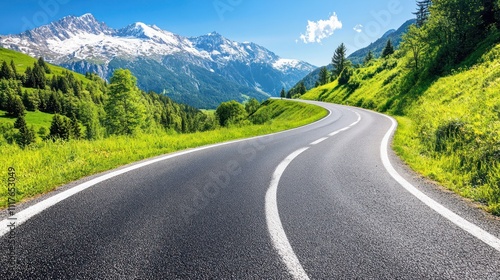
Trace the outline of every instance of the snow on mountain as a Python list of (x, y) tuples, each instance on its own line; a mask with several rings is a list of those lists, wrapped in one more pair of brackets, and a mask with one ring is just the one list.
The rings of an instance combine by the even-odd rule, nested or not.
[(309, 69), (309, 65), (299, 60), (293, 59), (288, 59), (280, 58), (273, 63), (273, 67), (280, 70), (285, 71), (289, 70), (290, 69), (302, 69), (306, 70)]
[[(315, 67), (307, 63), (291, 59), (283, 59), (261, 46), (250, 42), (241, 43), (230, 40), (215, 32), (199, 37), (189, 38), (166, 31), (156, 26), (138, 22), (118, 30), (108, 27), (105, 23), (99, 22), (90, 13), (79, 17), (67, 16), (60, 20), (17, 35), (0, 36), (0, 46), (22, 52), (35, 57), (43, 57), (49, 62), (63, 66), (79, 72), (93, 71), (105, 78), (109, 77), (114, 69), (124, 67), (134, 70), (140, 86), (147, 90), (173, 92), (188, 92), (184, 84), (179, 84), (178, 80), (194, 84), (199, 92), (191, 94), (202, 94), (199, 79), (207, 81), (207, 86), (213, 91), (220, 91), (220, 86), (209, 85), (211, 80), (224, 83), (220, 78), (244, 87), (239, 94), (245, 95), (257, 91), (254, 95), (258, 95), (262, 92), (272, 95), (277, 95), (282, 87), (289, 88), (302, 77), (312, 71)], [(157, 82), (149, 81), (150, 77), (142, 77), (141, 74), (150, 71), (144, 67), (155, 68), (159, 77)]]

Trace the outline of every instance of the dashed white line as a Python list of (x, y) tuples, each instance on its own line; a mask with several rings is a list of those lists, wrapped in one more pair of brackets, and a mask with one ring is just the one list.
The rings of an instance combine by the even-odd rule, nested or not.
[(461, 217), (436, 201), (432, 199), (420, 191), (399, 174), (392, 165), (389, 159), (388, 151), (389, 141), (392, 134), (395, 130), (397, 126), (397, 122), (393, 118), (383, 115), (391, 120), (392, 124), (391, 127), (383, 139), (381, 145), (381, 158), (384, 166), (387, 171), (400, 185), (417, 198), (429, 207), (459, 227), (498, 251), (500, 251), (500, 239)]
[[(358, 124), (361, 120), (361, 115), (358, 113), (353, 111), (358, 117), (357, 121), (356, 121), (352, 124), (348, 126), (351, 127), (352, 127)], [(352, 111), (351, 109), (350, 111)]]
[(309, 144), (312, 145), (316, 145), (328, 139), (328, 137), (323, 137), (325, 138), (321, 138)]
[(277, 189), (282, 175), (287, 167), (291, 162), (294, 159), (310, 147), (305, 147), (294, 152), (284, 159), (278, 166), (273, 174), (271, 182), (265, 198), (265, 207), (267, 227), (274, 247), (285, 264), (289, 272), (294, 279), (310, 279), (300, 263), (291, 246), (282, 225), (279, 215), (277, 203)]
[(360, 114), (350, 109), (347, 110), (354, 112), (357, 116), (358, 117), (356, 121), (348, 126), (346, 127), (333, 132), (328, 135), (329, 136), (331, 137), (336, 135), (340, 133), (348, 130), (358, 124), (361, 120), (362, 119)]
[[(288, 156), (279, 164), (274, 173), (268, 190), (266, 194), (265, 203), (266, 220), (269, 233), (273, 245), (290, 273), (294, 279), (309, 279), (308, 276), (294, 252), (283, 228), (279, 214), (277, 203), (277, 191), (280, 179), (289, 164), (299, 155), (311, 147), (306, 147), (296, 151)], [(358, 117), (357, 121), (347, 127), (338, 130), (329, 134), (329, 137), (323, 137), (309, 144), (310, 146), (314, 146), (341, 132), (348, 130), (360, 122), (361, 116), (356, 112), (354, 112)]]

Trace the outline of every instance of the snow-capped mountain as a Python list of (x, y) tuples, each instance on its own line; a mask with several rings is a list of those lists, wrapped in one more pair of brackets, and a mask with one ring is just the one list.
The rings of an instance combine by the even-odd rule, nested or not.
[(105, 78), (109, 78), (113, 71), (118, 68), (128, 68), (137, 76), (139, 86), (143, 89), (166, 93), (177, 101), (200, 107), (213, 107), (223, 101), (234, 99), (241, 101), (248, 96), (262, 99), (269, 95), (277, 96), (282, 88), (289, 88), (316, 67), (297, 60), (281, 58), (272, 52), (254, 43), (241, 43), (230, 40), (215, 32), (200, 37), (188, 38), (163, 30), (159, 27), (138, 22), (118, 30), (108, 27), (105, 23), (99, 22), (90, 13), (79, 17), (69, 16), (58, 21), (17, 35), (0, 36), (0, 46), (22, 52), (35, 57), (43, 57), (48, 61), (81, 73), (94, 72)]

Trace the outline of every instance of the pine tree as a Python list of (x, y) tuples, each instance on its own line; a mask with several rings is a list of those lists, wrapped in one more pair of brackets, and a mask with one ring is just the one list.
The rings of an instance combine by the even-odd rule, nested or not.
[(349, 66), (350, 67), (346, 67), (342, 72), (339, 77), (338, 80), (339, 85), (344, 85), (348, 84), (350, 80), (352, 75), (353, 75), (353, 71), (351, 67)]
[(25, 119), (23, 115), (20, 116), (19, 115), (14, 123), (14, 128), (20, 129), (22, 127), (26, 127), (27, 125)]
[(389, 39), (382, 53), (382, 58), (385, 58), (393, 54), (394, 52), (394, 48), (390, 39)]
[(432, 3), (431, 0), (420, 0), (422, 1), (417, 1), (417, 11), (413, 13), (416, 17), (417, 22), (416, 23), (417, 27), (422, 27), (427, 21), (430, 15), (430, 7)]
[(25, 71), (24, 86), (30, 88), (34, 88), (35, 86), (35, 80), (33, 75), (33, 71), (31, 67), (29, 66), (28, 66)]
[(38, 103), (38, 110), (42, 112), (47, 112), (47, 100), (45, 94), (40, 90), (38, 90), (36, 94), (38, 98), (37, 97)]
[(299, 84), (298, 89), (298, 94), (301, 95), (305, 94), (307, 91), (307, 89), (303, 81), (302, 80)]
[(19, 116), (16, 120), (15, 124), (15, 128), (19, 128), (19, 133), (17, 138), (16, 141), (20, 147), (24, 148), (25, 147), (36, 141), (35, 131), (34, 131), (33, 127), (28, 128), (26, 122), (24, 118), (24, 116)]
[(45, 72), (44, 68), (37, 63), (35, 61), (34, 67), (32, 72), (34, 84), (33, 87), (36, 88), (41, 89), (45, 89), (46, 85), (46, 79)]
[(329, 79), (329, 75), (327, 67), (322, 67), (320, 70), (318, 84), (320, 85), (324, 85), (328, 83)]
[(72, 119), (71, 117), (70, 128), (70, 133), (72, 138), (76, 139), (80, 139), (82, 135), (80, 126), (78, 121), (76, 117), (73, 115)]
[(57, 114), (53, 117), (51, 125), (49, 137), (54, 140), (59, 139), (66, 140), (66, 141), (70, 139), (70, 124), (67, 120), (67, 119)]
[(67, 78), (62, 76), (58, 76), (57, 81), (57, 87), (56, 85), (57, 90), (59, 90), (64, 93), (68, 93), (70, 88), (69, 82)]
[(25, 108), (23, 103), (21, 99), (18, 95), (13, 95), (9, 94), (7, 101), (7, 114), (14, 117), (24, 116), (25, 114)]
[(62, 112), (62, 106), (56, 93), (54, 92), (53, 91), (50, 95), (46, 105), (46, 112), (48, 113), (57, 114)]
[(16, 66), (13, 60), (10, 61), (10, 66), (15, 76), (15, 79), (18, 79), (18, 75)]
[(9, 65), (8, 65), (4, 60), (0, 69), (0, 79), (15, 79), (16, 77), (15, 73), (14, 73)]
[(284, 88), (283, 87), (280, 93), (280, 96), (282, 99), (286, 97), (286, 93)]
[(335, 50), (334, 56), (332, 58), (332, 63), (334, 67), (334, 68), (333, 72), (335, 76), (339, 76), (345, 68), (346, 64), (346, 57), (347, 49), (343, 43)]
[(43, 57), (40, 57), (38, 60), (38, 65), (43, 69), (46, 74), (50, 74), (51, 72), (50, 68), (49, 67), (45, 61), (44, 61)]
[(364, 60), (363, 64), (364, 62), (364, 65), (366, 65), (374, 59), (374, 56), (372, 51), (370, 50), (366, 56), (365, 56)]

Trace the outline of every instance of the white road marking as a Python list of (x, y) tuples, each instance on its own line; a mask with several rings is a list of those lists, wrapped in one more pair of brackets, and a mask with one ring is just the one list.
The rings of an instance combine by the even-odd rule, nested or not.
[(350, 125), (348, 126), (351, 127), (352, 127), (358, 124), (361, 120), (361, 115), (359, 113), (355, 112), (352, 110), (349, 111), (353, 111), (358, 117), (357, 121)]
[(268, 190), (265, 199), (265, 207), (267, 227), (274, 247), (287, 267), (289, 272), (293, 277), (295, 279), (310, 279), (300, 263), (291, 246), (282, 225), (279, 215), (277, 203), (277, 189), (282, 175), (287, 167), (291, 162), (294, 159), (310, 147), (306, 147), (298, 150), (291, 154), (279, 164), (274, 173)]
[(325, 138), (321, 138), (309, 144), (312, 145), (316, 145), (328, 139), (328, 137), (323, 137)]
[(9, 232), (12, 228), (8, 226), (14, 225), (17, 228), (31, 218), (58, 203), (76, 194), (104, 181), (131, 171), (137, 169), (162, 161), (176, 157), (204, 150), (227, 145), (241, 142), (263, 138), (288, 132), (304, 128), (328, 119), (332, 112), (331, 110), (325, 108), (328, 112), (327, 116), (313, 123), (300, 127), (284, 131), (266, 135), (258, 136), (250, 138), (232, 141), (201, 147), (183, 151), (161, 157), (136, 164), (129, 167), (112, 172), (86, 182), (46, 199), (23, 210), (17, 213), (13, 216), (0, 221), (0, 238)]
[(383, 139), (381, 145), (381, 157), (383, 164), (387, 171), (400, 185), (417, 198), (429, 207), (459, 227), (485, 243), (500, 252), (500, 239), (461, 217), (426, 195), (420, 191), (400, 175), (391, 164), (388, 153), (388, 149), (390, 137), (397, 127), (397, 123), (393, 118), (380, 114), (390, 119), (393, 124)]
[(330, 137), (335, 136), (335, 135), (348, 130), (358, 124), (361, 120), (362, 119), (360, 114), (350, 109), (348, 109), (349, 111), (354, 112), (357, 116), (358, 117), (356, 121), (348, 126), (344, 128), (340, 129), (329, 134)]
[[(294, 252), (284, 230), (279, 214), (277, 203), (277, 191), (280, 179), (289, 164), (299, 155), (311, 147), (305, 147), (294, 152), (284, 159), (277, 167), (274, 173), (268, 190), (265, 199), (265, 207), (267, 227), (274, 247), (287, 267), (289, 272), (294, 279), (309, 279), (308, 276)], [(357, 121), (356, 121), (347, 127), (343, 128), (329, 134), (329, 137), (323, 137), (309, 144), (312, 146), (316, 145), (341, 132), (346, 131), (357, 124), (361, 121), (361, 114), (354, 112), (358, 117)]]

